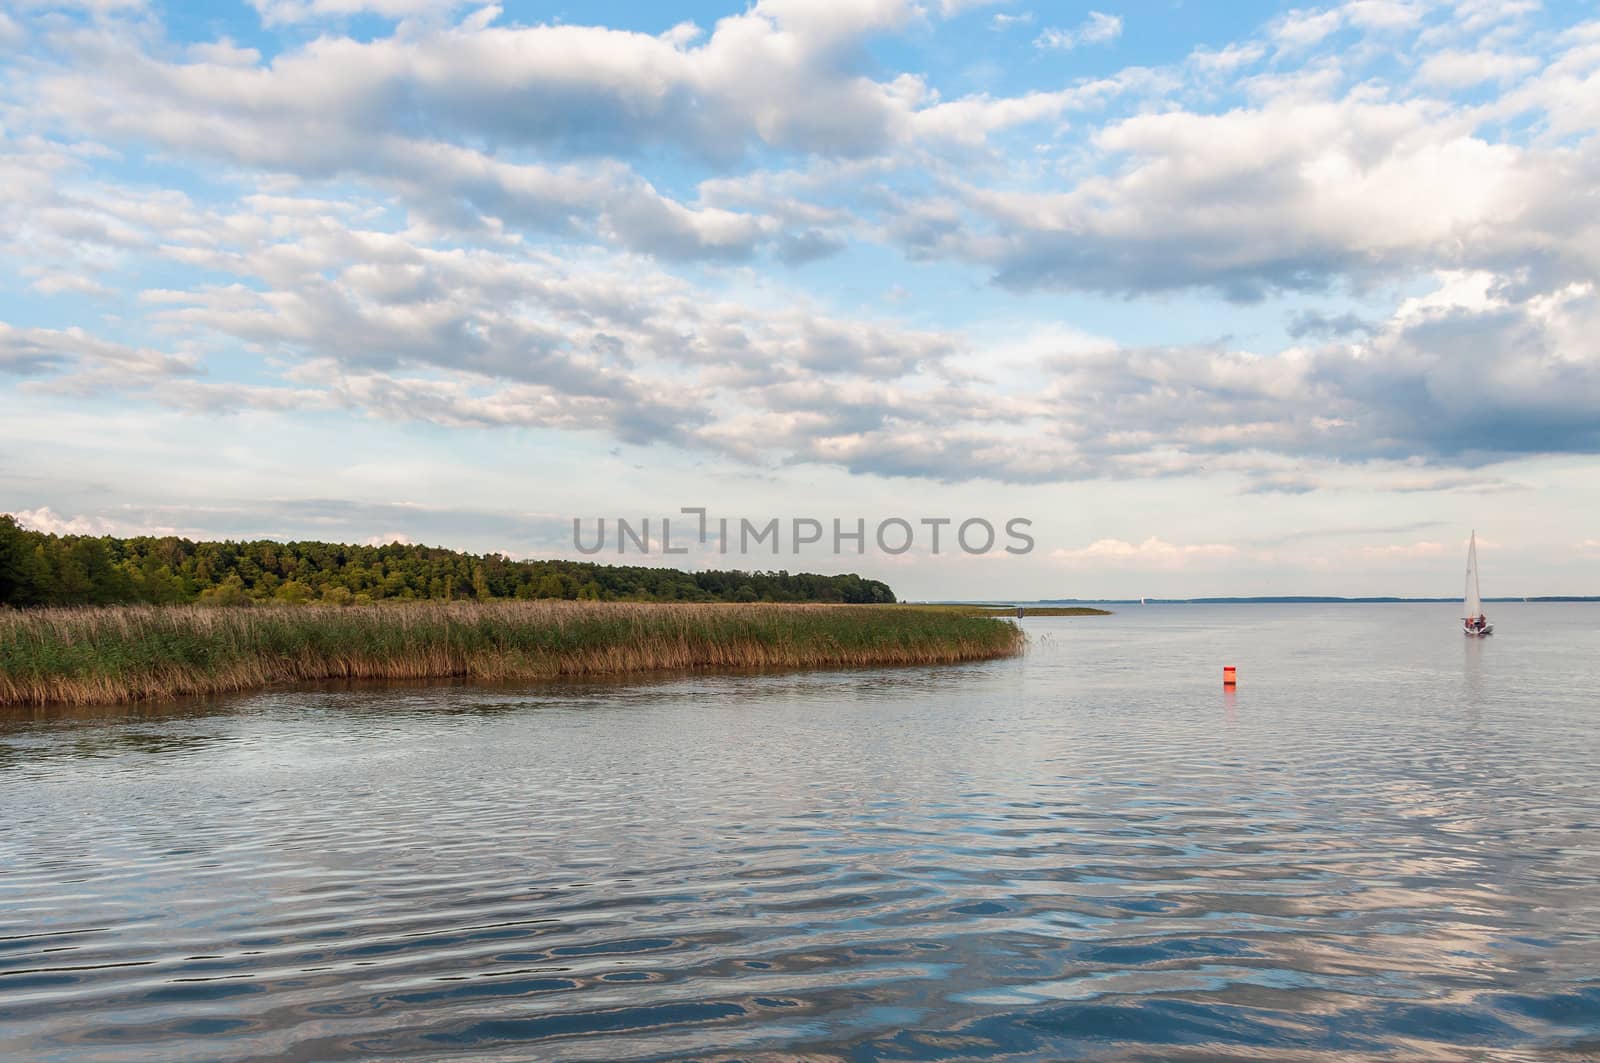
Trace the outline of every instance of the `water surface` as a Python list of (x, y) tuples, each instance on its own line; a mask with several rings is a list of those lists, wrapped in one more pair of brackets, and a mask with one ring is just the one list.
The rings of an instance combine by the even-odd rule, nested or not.
[[(1030, 618), (1027, 657), (972, 666), (757, 676), (692, 677), (626, 685), (280, 691), (173, 707), (0, 714), (0, 1058), (37, 1060), (630, 1059), (1546, 1060), (1600, 1058), (1600, 614), (1595, 605), (1494, 605), (1495, 637), (1463, 640), (1450, 605), (1130, 607), (1109, 618)], [(1239, 667), (1238, 693), (1220, 688), (1221, 665)]]

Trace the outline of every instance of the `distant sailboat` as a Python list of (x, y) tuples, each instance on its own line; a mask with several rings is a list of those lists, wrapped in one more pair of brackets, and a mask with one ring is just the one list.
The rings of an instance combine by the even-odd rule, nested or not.
[(1486, 637), (1493, 633), (1493, 626), (1488, 623), (1483, 611), (1479, 587), (1479, 579), (1474, 530), (1469, 543), (1464, 597), (1465, 613), (1463, 634), (1469, 637)]

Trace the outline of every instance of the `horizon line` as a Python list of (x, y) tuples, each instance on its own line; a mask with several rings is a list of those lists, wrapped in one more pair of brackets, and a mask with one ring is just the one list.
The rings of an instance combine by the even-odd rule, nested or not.
[[(948, 599), (904, 600), (905, 604), (955, 604), (1041, 606), (1057, 605), (1222, 604), (1444, 604), (1465, 602), (1463, 597), (1359, 596), (1296, 595), (1245, 595), (1241, 596), (1206, 596), (1182, 598), (1139, 597), (1127, 598), (1065, 598), (1028, 600), (1020, 599)], [(1484, 603), (1551, 603), (1600, 602), (1600, 595), (1530, 595), (1482, 597)]]

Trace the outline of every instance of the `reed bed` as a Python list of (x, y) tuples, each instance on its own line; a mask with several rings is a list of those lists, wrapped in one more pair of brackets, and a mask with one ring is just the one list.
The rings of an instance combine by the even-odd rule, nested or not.
[(1020, 651), (1024, 637), (1016, 626), (986, 618), (907, 606), (671, 604), (556, 602), (435, 603), (405, 605), (264, 607), (128, 606), (0, 612), (0, 705), (97, 704), (235, 692), (284, 683), (332, 679), (412, 680), (454, 677), (498, 681), (672, 670), (819, 668), (950, 663), (1007, 656)]

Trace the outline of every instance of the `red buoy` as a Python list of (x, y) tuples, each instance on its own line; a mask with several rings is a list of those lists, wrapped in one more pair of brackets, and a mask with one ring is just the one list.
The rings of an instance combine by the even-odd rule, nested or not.
[(1223, 683), (1225, 687), (1231, 687), (1236, 685), (1236, 668), (1233, 666), (1224, 666), (1223, 671)]

